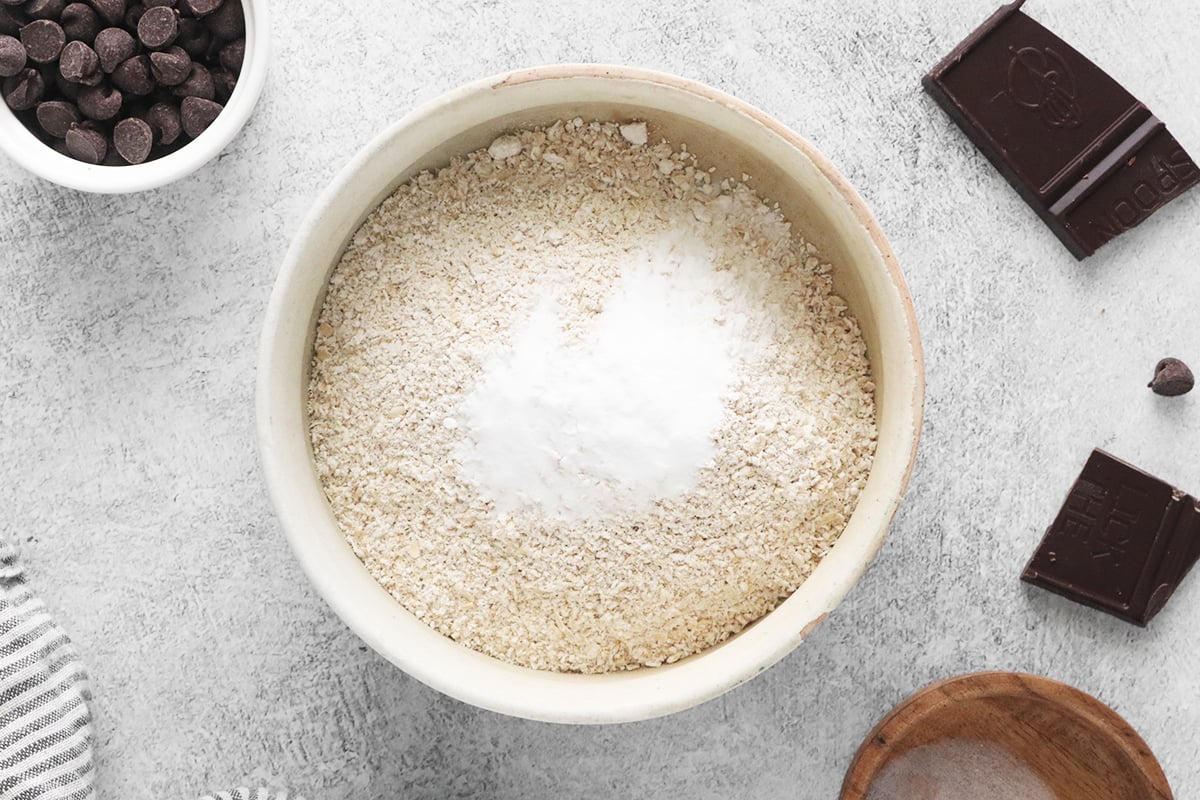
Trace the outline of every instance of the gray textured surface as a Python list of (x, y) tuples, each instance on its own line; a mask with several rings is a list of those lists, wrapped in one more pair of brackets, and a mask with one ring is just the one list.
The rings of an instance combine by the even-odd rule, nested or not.
[[(1015, 578), (1091, 446), (1100, 445), (1199, 492), (1200, 400), (1155, 398), (1143, 387), (1157, 358), (1171, 353), (1200, 364), (1199, 192), (1178, 202), (1086, 264), (1077, 264), (918, 88), (919, 75), (992, 10), (992, 2), (885, 2), (623, 3), (443, 2), (435, 4), (276, 2), (274, 65), (258, 114), (220, 160), (175, 186), (140, 196), (103, 199), (55, 188), (0, 160), (0, 491), (9, 527), (24, 540), (33, 580), (87, 655), (94, 676), (103, 798), (182, 797), (247, 781), (270, 781), (322, 798), (568, 797), (833, 798), (860, 738), (887, 708), (928, 681), (983, 667), (1029, 670), (1071, 682), (1112, 704), (1146, 735), (1181, 798), (1200, 795), (1200, 647), (1193, 622), (1200, 610), (1200, 578), (1195, 576), (1146, 632), (1022, 587)], [(260, 318), (287, 243), (315, 195), (356, 148), (417, 103), (481, 75), (535, 63), (572, 60), (622, 62), (672, 71), (716, 85), (766, 109), (816, 142), (857, 185), (889, 234), (910, 280), (928, 351), (929, 399), (923, 445), (909, 495), (879, 559), (836, 614), (779, 666), (720, 700), (665, 720), (603, 729), (563, 728), (508, 719), (461, 705), (420, 686), (362, 647), (307, 586), (286, 548), (265, 496), (253, 444), (252, 383)], [(1193, 92), (1200, 74), (1200, 7), (1189, 0), (1037, 0), (1029, 10), (1109, 70), (1158, 113), (1192, 152), (1200, 151), (1200, 111)]]

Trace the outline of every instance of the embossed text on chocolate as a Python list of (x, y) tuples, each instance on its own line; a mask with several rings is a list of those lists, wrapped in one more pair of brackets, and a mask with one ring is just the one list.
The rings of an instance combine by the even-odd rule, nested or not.
[(1099, 213), (1088, 221), (1088, 235), (1097, 247), (1139, 224), (1185, 189), (1195, 183), (1200, 176), (1200, 172), (1183, 149), (1179, 148), (1165, 157), (1154, 156), (1152, 160), (1153, 174), (1135, 182), (1125, 191), (1107, 201), (1105, 207), (1099, 209)]
[(1200, 174), (1186, 153), (1181, 148), (1166, 158), (1153, 157), (1154, 175), (1149, 179), (1142, 179), (1129, 187), (1129, 191), (1113, 199), (1104, 213), (1088, 222), (1088, 232), (1096, 242), (1097, 247), (1132, 228), (1192, 184)]

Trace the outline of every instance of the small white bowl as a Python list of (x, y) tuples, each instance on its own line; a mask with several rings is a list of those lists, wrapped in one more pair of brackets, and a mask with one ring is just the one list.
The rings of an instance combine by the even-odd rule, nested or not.
[(41, 177), (66, 187), (88, 192), (111, 194), (129, 193), (158, 188), (188, 175), (200, 168), (221, 152), (245, 125), (255, 108), (265, 82), (270, 53), (268, 0), (241, 0), (245, 13), (246, 49), (242, 70), (230, 100), (209, 128), (193, 141), (166, 156), (138, 165), (109, 166), (88, 164), (58, 153), (27, 129), (2, 100), (0, 100), (0, 147), (13, 161)]
[[(890, 247), (857, 193), (812, 145), (760, 111), (714, 89), (676, 77), (624, 67), (566, 65), (519, 71), (469, 84), (413, 112), (368, 145), (340, 173), (314, 206), (288, 253), (269, 305), (261, 345), (257, 392), (258, 437), (266, 479), (284, 530), (308, 578), (340, 617), (373, 649), (419, 680), (462, 701), (503, 713), (551, 722), (609, 723), (639, 720), (679, 711), (721, 694), (766, 669), (793, 649), (846, 596), (880, 548), (905, 488), (915, 456), (923, 410), (923, 362), (915, 316), (908, 290)], [(485, 146), (504, 131), (575, 118), (651, 121), (653, 133), (683, 144), (722, 176), (750, 173), (763, 196), (779, 203), (786, 214), (834, 265), (834, 284), (864, 329), (877, 390), (879, 445), (866, 487), (843, 535), (805, 583), (777, 609), (726, 642), (671, 665), (603, 675), (566, 674), (523, 668), (486, 656), (444, 637), (403, 608), (374, 580), (341, 535), (313, 465), (306, 398), (315, 327), (328, 279), (347, 243), (367, 215), (400, 184), (422, 170), (446, 165), (451, 158)]]

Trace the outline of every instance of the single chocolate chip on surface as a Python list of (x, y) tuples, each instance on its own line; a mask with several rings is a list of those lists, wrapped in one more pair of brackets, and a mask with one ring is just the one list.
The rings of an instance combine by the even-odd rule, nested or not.
[(32, 21), (21, 29), (20, 38), (30, 60), (40, 63), (48, 63), (58, 58), (61, 51), (66, 42), (66, 35), (60, 24), (52, 20), (43, 19)]
[(147, 47), (153, 49), (166, 47), (173, 43), (178, 33), (178, 14), (174, 9), (161, 6), (147, 8), (137, 25), (138, 39)]
[(134, 56), (137, 50), (137, 42), (129, 32), (116, 27), (102, 29), (96, 36), (94, 46), (100, 61), (101, 69), (106, 73), (112, 73), (123, 61)]
[(112, 74), (112, 83), (123, 91), (132, 95), (141, 96), (147, 95), (154, 91), (155, 83), (149, 59), (146, 55), (137, 55), (122, 62)]
[(181, 84), (189, 77), (192, 67), (192, 61), (187, 52), (178, 46), (173, 46), (168, 50), (151, 52), (149, 56), (153, 77), (160, 86), (175, 86)]
[(184, 7), (196, 16), (204, 16), (215, 12), (222, 4), (222, 0), (181, 0)]
[(117, 89), (104, 85), (83, 89), (78, 96), (77, 105), (82, 114), (92, 120), (103, 121), (109, 120), (116, 116), (120, 110), (123, 100), (123, 94)]
[(203, 18), (210, 31), (219, 38), (230, 41), (245, 37), (245, 25), (243, 8), (240, 0), (227, 0), (217, 10)]
[(223, 106), (218, 103), (198, 97), (190, 96), (184, 98), (181, 104), (180, 111), (182, 126), (189, 137), (196, 138), (205, 131), (223, 110)]
[(119, 24), (124, 18), (126, 10), (126, 0), (87, 0), (99, 14), (103, 18), (111, 25)]
[(65, 137), (67, 151), (72, 157), (90, 164), (99, 164), (107, 157), (108, 145), (106, 137), (100, 132), (77, 125), (70, 128)]
[(1189, 392), (1194, 388), (1195, 380), (1193, 373), (1185, 363), (1175, 358), (1167, 358), (1162, 360), (1156, 365), (1153, 380), (1147, 385), (1157, 394), (1170, 397), (1183, 395)]
[(59, 20), (66, 6), (66, 0), (28, 0), (22, 8), (27, 15), (32, 19), (48, 19)]
[(60, 100), (41, 102), (36, 108), (36, 116), (40, 126), (48, 134), (59, 139), (63, 139), (72, 125), (77, 124), (81, 118), (77, 108), (73, 104)]
[(0, 77), (11, 77), (24, 69), (27, 62), (27, 55), (24, 47), (18, 39), (8, 35), (0, 35)]
[(211, 74), (207, 68), (200, 64), (194, 63), (186, 80), (182, 83), (172, 88), (172, 93), (180, 97), (196, 97), (206, 100), (215, 100), (215, 86)]
[(73, 83), (95, 85), (101, 78), (99, 59), (95, 51), (84, 42), (76, 40), (67, 43), (62, 52), (59, 62), (59, 71), (63, 78)]
[(33, 68), (26, 68), (15, 75), (5, 78), (0, 89), (8, 106), (15, 111), (24, 111), (32, 108), (43, 98), (45, 91), (45, 82), (39, 71)]
[(70, 3), (65, 7), (60, 18), (60, 22), (69, 41), (83, 41), (91, 45), (103, 26), (98, 15), (92, 7), (84, 3)]
[(182, 132), (182, 125), (179, 107), (165, 103), (155, 103), (146, 113), (146, 121), (150, 126), (158, 143), (164, 145), (170, 145), (174, 143)]
[(113, 137), (114, 148), (125, 161), (131, 164), (139, 164), (145, 162), (148, 158), (153, 145), (154, 136), (150, 125), (141, 119), (133, 118), (128, 118), (119, 122), (114, 128)]

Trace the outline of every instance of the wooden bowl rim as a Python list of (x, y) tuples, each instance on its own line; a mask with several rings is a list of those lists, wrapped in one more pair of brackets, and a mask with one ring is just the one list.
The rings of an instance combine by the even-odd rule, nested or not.
[(864, 740), (847, 771), (840, 796), (841, 800), (864, 800), (875, 776), (891, 758), (894, 743), (902, 739), (912, 728), (948, 706), (965, 701), (991, 697), (1020, 696), (1037, 698), (1085, 721), (1099, 735), (1105, 736), (1124, 753), (1146, 780), (1155, 794), (1145, 800), (1173, 800), (1173, 795), (1161, 767), (1146, 743), (1127, 721), (1106, 704), (1076, 688), (1048, 678), (1022, 673), (993, 671), (969, 674), (940, 681), (923, 688), (893, 708), (872, 730)]

